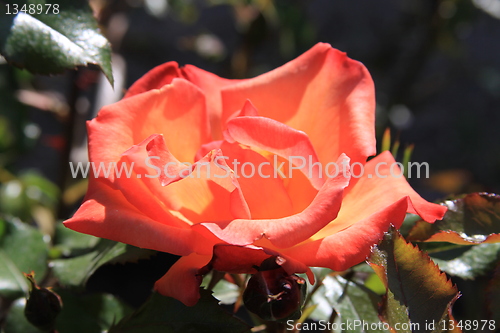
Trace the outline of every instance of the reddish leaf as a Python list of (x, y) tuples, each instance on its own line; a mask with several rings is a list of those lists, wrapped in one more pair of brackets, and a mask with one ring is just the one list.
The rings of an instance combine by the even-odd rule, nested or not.
[[(392, 231), (386, 234), (383, 241), (377, 246), (372, 249), (372, 254), (369, 263), (386, 286), (387, 292), (379, 310), (379, 316), (392, 327), (394, 332), (440, 332), (451, 314), (451, 306), (459, 296), (458, 290), (446, 276), (432, 261), (426, 253), (422, 252), (415, 246), (408, 242), (396, 231)], [(435, 322), (435, 328), (430, 324)]]
[(461, 198), (443, 201), (442, 205), (447, 206), (448, 210), (443, 219), (432, 224), (422, 221), (417, 222), (408, 235), (408, 240), (413, 241), (440, 242), (447, 242), (464, 245), (470, 245), (482, 243), (495, 243), (500, 242), (500, 195), (484, 193), (471, 193)]

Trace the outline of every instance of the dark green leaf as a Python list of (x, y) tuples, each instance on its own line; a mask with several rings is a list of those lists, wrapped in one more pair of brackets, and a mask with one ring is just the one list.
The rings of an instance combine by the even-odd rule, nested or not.
[(42, 235), (38, 230), (27, 225), (16, 219), (11, 218), (2, 220), (5, 226), (5, 230), (4, 234), (0, 240), (0, 295), (10, 298), (15, 298), (27, 294), (28, 290), (28, 285), (23, 273), (28, 273), (34, 271), (38, 280), (42, 279), (45, 275), (47, 268), (47, 255), (48, 251)]
[(104, 239), (100, 239), (91, 252), (73, 258), (52, 260), (50, 264), (55, 275), (63, 285), (82, 286), (92, 274), (101, 266), (105, 264), (111, 264), (138, 261), (136, 260), (149, 258), (155, 251), (145, 250), (121, 243), (119, 243)]
[[(240, 290), (237, 285), (228, 281), (224, 279), (220, 279), (212, 290), (213, 292), (213, 296), (219, 300), (221, 304), (234, 304), (237, 300), (240, 295)], [(206, 286), (210, 280), (211, 275), (204, 277), (202, 287), (206, 287)]]
[(24, 311), (26, 303), (26, 298), (22, 297), (14, 301), (9, 310), (5, 321), (3, 333), (20, 333), (18, 332), (27, 333), (41, 333), (45, 331), (40, 330), (31, 324), (26, 318), (24, 314)]
[[(384, 240), (372, 250), (372, 254), (369, 263), (385, 284), (387, 289), (387, 293), (380, 314), (397, 332), (434, 332), (434, 328), (428, 327), (429, 323), (436, 323), (437, 328), (441, 328), (440, 323), (447, 319), (452, 305), (457, 298), (459, 294), (456, 288), (431, 260), (429, 256), (411, 244), (406, 242), (399, 232), (393, 230), (384, 236)], [(437, 329), (437, 333), (442, 330)]]
[[(111, 48), (109, 42), (102, 35), (93, 16), (87, 1), (81, 0), (62, 0), (55, 2), (48, 2), (40, 0), (0, 1), (1, 8), (0, 15), (0, 53), (9, 61), (34, 73), (45, 74), (53, 74), (60, 73), (67, 69), (73, 69), (77, 66), (85, 66), (92, 64), (99, 66), (112, 85)], [(33, 8), (32, 13), (20, 10), (26, 5), (25, 9)], [(7, 9), (12, 13), (7, 15)]]
[[(314, 269), (315, 274), (318, 278), (318, 282), (321, 286), (313, 288), (312, 301), (309, 305), (314, 305), (315, 308), (310, 317), (315, 320), (332, 323), (332, 319), (337, 317), (334, 323), (347, 329), (342, 332), (388, 332), (384, 329), (384, 325), (378, 317), (377, 304), (380, 300), (379, 296), (358, 282), (349, 281), (340, 276), (336, 276), (331, 274), (331, 270), (325, 269)], [(369, 326), (366, 331), (358, 325), (364, 322)], [(357, 271), (360, 271), (360, 266), (368, 266), (365, 264), (357, 266)], [(368, 267), (369, 273), (374, 272)], [(329, 275), (325, 275), (326, 270), (330, 273)], [(364, 271), (358, 275), (365, 275)]]
[(110, 328), (112, 324), (117, 322), (122, 318), (132, 313), (132, 309), (124, 303), (112, 295), (99, 293), (100, 294), (92, 294), (82, 295), (66, 290), (56, 290), (61, 297), (63, 302), (63, 309), (58, 317), (56, 321), (56, 328), (59, 333), (100, 333)]
[[(376, 304), (379, 299), (373, 292), (354, 283), (346, 280), (341, 277), (327, 277), (326, 281), (323, 282), (328, 291), (331, 292), (331, 300), (333, 307), (340, 317), (340, 321), (344, 324), (346, 328), (343, 332), (388, 332), (378, 317)], [(366, 324), (366, 329), (362, 328), (362, 323)], [(358, 326), (355, 325), (357, 322)]]
[(27, 193), (27, 197), (32, 201), (36, 203), (39, 203), (50, 208), (55, 208), (58, 202), (59, 194), (59, 190), (57, 186), (46, 178), (38, 173), (33, 171), (28, 171), (20, 175), (19, 179), (22, 183)]
[(212, 297), (211, 293), (203, 289), (200, 289), (201, 297), (197, 304), (192, 307), (187, 307), (177, 300), (154, 293), (150, 299), (141, 308), (131, 315), (125, 318), (115, 326), (109, 330), (109, 333), (155, 333), (159, 332), (166, 333), (175, 333), (179, 332), (188, 333), (197, 333), (201, 332), (208, 333), (229, 333), (250, 332), (250, 327), (238, 319), (228, 313), (218, 305), (218, 301)]
[(500, 257), (500, 243), (493, 244), (480, 244), (472, 247), (468, 246), (464, 248), (467, 250), (457, 257), (449, 260), (434, 257), (440, 254), (439, 253), (433, 254), (432, 257), (433, 261), (438, 265), (440, 269), (453, 276), (457, 276), (466, 279), (471, 279), (485, 274), (491, 270)]
[(491, 243), (500, 242), (500, 196), (495, 194), (481, 193), (471, 193), (461, 198), (445, 201), (441, 204), (447, 206), (448, 210), (443, 219), (432, 224), (420, 220), (411, 231), (408, 236), (408, 240), (413, 241), (442, 242), (447, 242), (466, 245), (470, 245), (482, 243)]
[(54, 237), (54, 247), (58, 249), (62, 254), (64, 256), (68, 257), (75, 256), (90, 252), (96, 246), (99, 241), (99, 238), (89, 235), (77, 232), (65, 227), (62, 223), (56, 225)]

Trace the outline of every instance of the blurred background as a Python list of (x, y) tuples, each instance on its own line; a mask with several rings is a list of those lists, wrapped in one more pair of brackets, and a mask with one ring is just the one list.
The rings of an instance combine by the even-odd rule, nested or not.
[(91, 6), (113, 48), (114, 91), (97, 68), (84, 68), (58, 76), (51, 77), (34, 75), (0, 62), (0, 211), (36, 224), (49, 235), (56, 220), (68, 218), (80, 203), (86, 190), (86, 179), (72, 179), (68, 163), (87, 159), (85, 121), (94, 117), (100, 107), (118, 100), (132, 83), (155, 66), (168, 61), (194, 65), (227, 78), (252, 77), (273, 69), (298, 56), (318, 42), (326, 42), (365, 64), (375, 80), (377, 99), (377, 138), (380, 143), (385, 128), (391, 128), (393, 141), (398, 138), (402, 147), (415, 144), (412, 161), (429, 163), (430, 179), (409, 179), (421, 195), (432, 201), (453, 194), (477, 191), (500, 192), (500, 0), (164, 0), (91, 0)]

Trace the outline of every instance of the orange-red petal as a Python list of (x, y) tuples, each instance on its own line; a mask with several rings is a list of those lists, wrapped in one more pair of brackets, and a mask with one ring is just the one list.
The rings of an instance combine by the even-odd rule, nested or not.
[[(278, 177), (274, 177), (274, 169), (270, 162), (263, 156), (251, 149), (245, 149), (236, 143), (232, 144), (225, 142), (221, 145), (221, 150), (223, 155), (229, 158), (225, 160), (228, 165), (235, 173), (242, 191), (251, 213), (252, 219), (276, 218), (280, 218), (292, 215), (293, 211), (292, 202), (283, 184), (283, 181)], [(232, 165), (235, 163), (241, 163), (237, 165)]]
[(191, 255), (180, 258), (168, 271), (163, 277), (156, 281), (154, 288), (156, 291), (165, 296), (172, 297), (182, 302), (187, 306), (192, 306), (196, 304), (200, 298), (199, 289), (203, 277), (199, 274), (199, 270), (210, 262), (211, 256), (204, 256), (193, 253)]
[(336, 178), (328, 178), (323, 186), (311, 204), (302, 212), (288, 217), (277, 219), (267, 219), (255, 220), (237, 219), (232, 221), (214, 222), (213, 223), (207, 222), (194, 226), (200, 228), (205, 227), (222, 240), (233, 245), (249, 245), (265, 236), (271, 243), (279, 248), (284, 248), (292, 246), (309, 238), (325, 226), (336, 217), (341, 205), (344, 188), (348, 185), (350, 177), (348, 165), (348, 158), (343, 154), (336, 163), (346, 165), (346, 174), (340, 173)]
[(195, 86), (184, 79), (174, 79), (172, 83), (157, 90), (152, 90), (122, 100), (114, 104), (104, 107), (99, 113), (97, 117), (88, 123), (90, 161), (97, 162), (115, 162), (119, 160), (122, 153), (133, 145), (141, 142), (152, 134), (164, 134), (165, 140), (170, 152), (182, 162), (194, 162), (195, 155), (201, 145), (210, 141), (209, 121), (206, 112), (204, 94)]
[[(425, 200), (413, 190), (399, 170), (393, 157), (390, 152), (385, 151), (365, 164), (363, 174), (353, 186), (351, 185), (346, 189), (341, 209), (336, 219), (322, 230), (312, 237), (315, 239), (320, 239), (344, 229), (360, 220), (363, 220), (377, 211), (394, 203), (402, 198), (407, 198), (408, 202), (408, 207), (407, 212), (420, 215), (426, 221), (431, 222), (442, 218), (446, 210), (444, 206), (431, 203)], [(361, 171), (356, 168), (351, 173), (358, 175)], [(394, 171), (391, 176), (391, 166)]]
[(182, 78), (189, 81), (198, 87), (203, 91), (206, 98), (206, 107), (209, 117), (214, 141), (222, 138), (222, 133), (220, 121), (222, 111), (221, 100), (221, 96), (220, 92), (223, 87), (238, 82), (238, 80), (232, 80), (219, 77), (211, 73), (190, 65), (180, 68), (176, 62), (169, 62), (156, 67), (147, 73), (130, 87), (125, 96), (125, 98), (146, 92), (150, 90), (157, 89), (171, 83), (174, 78)]
[[(320, 164), (314, 148), (306, 134), (274, 120), (268, 118), (256, 116), (241, 116), (230, 120), (227, 124), (224, 136), (228, 142), (239, 142), (239, 143), (274, 153), (289, 160), (291, 164), (302, 171), (310, 180), (314, 188), (319, 190), (324, 183), (324, 179), (320, 173)], [(289, 172), (285, 171), (285, 175)]]
[(283, 251), (284, 254), (309, 266), (327, 267), (337, 271), (341, 271), (359, 263), (366, 259), (370, 252), (371, 247), (380, 240), (391, 224), (400, 227), (404, 219), (408, 203), (405, 197), (376, 212), (363, 219), (358, 221), (347, 228), (317, 240), (305, 242), (294, 247)]
[(320, 43), (302, 55), (279, 68), (258, 77), (227, 86), (222, 89), (223, 123), (249, 99), (259, 111), (259, 115), (270, 118), (306, 133), (309, 137), (318, 155), (319, 160), (325, 164), (336, 160), (341, 153), (345, 153), (350, 157), (352, 162), (365, 162), (367, 157), (375, 154), (375, 135), (374, 131), (375, 103), (374, 84), (366, 68), (360, 63), (350, 59), (343, 53), (334, 49), (329, 45)]
[(148, 207), (138, 207), (131, 204), (119, 190), (113, 189), (105, 179), (92, 179), (84, 202), (73, 217), (64, 222), (65, 226), (76, 231), (133, 245), (138, 247), (151, 249), (181, 255), (186, 255), (203, 248), (204, 239), (187, 225), (165, 210), (148, 213)]

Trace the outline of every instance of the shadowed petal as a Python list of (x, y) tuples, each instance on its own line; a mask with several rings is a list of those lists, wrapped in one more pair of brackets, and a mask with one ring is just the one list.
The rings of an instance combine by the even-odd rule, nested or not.
[(272, 256), (275, 263), (283, 268), (289, 275), (297, 273), (307, 273), (310, 282), (314, 285), (314, 275), (311, 271), (308, 266), (289, 257), (282, 255), (278, 252), (268, 249), (251, 245), (245, 246), (237, 246), (226, 244), (218, 244), (214, 246), (213, 257), (208, 266), (211, 269), (237, 274), (242, 273), (253, 274), (257, 273), (257, 269), (265, 260), (269, 260)]
[(199, 274), (199, 270), (209, 262), (211, 258), (210, 256), (204, 256), (193, 253), (191, 255), (182, 257), (170, 268), (166, 274), (155, 283), (154, 289), (164, 296), (172, 297), (182, 302), (187, 306), (194, 306), (200, 298), (199, 289), (203, 277)]

